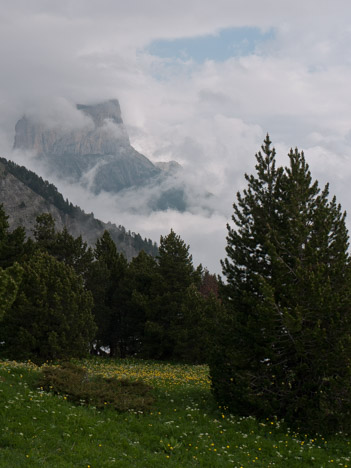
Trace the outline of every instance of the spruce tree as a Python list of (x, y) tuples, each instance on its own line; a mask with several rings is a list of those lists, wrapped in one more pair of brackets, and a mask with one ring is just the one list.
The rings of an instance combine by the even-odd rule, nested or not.
[(227, 283), (223, 288), (227, 312), (222, 328), (218, 334), (210, 365), (213, 391), (219, 401), (238, 414), (265, 417), (277, 416), (285, 419), (292, 425), (312, 431), (321, 429), (335, 430), (350, 427), (351, 415), (351, 341), (349, 332), (351, 319), (351, 290), (350, 263), (345, 215), (334, 198), (329, 202), (327, 185), (322, 191), (313, 180), (303, 153), (291, 150), (289, 154), (289, 167), (276, 167), (275, 152), (267, 135), (261, 152), (256, 155), (256, 175), (245, 175), (248, 185), (242, 194), (238, 193), (233, 216), (234, 228), (228, 225), (227, 257), (222, 264)]

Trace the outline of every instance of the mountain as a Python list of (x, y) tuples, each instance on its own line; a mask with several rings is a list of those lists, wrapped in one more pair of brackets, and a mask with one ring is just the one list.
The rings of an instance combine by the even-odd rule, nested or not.
[(155, 165), (158, 168), (164, 173), (173, 175), (179, 172), (182, 168), (182, 167), (178, 162), (171, 160), (173, 161), (165, 162), (156, 162)]
[(78, 207), (74, 206), (59, 193), (55, 186), (44, 180), (33, 172), (4, 158), (0, 158), (0, 201), (9, 217), (10, 228), (14, 229), (19, 226), (23, 226), (28, 236), (33, 236), (33, 229), (38, 215), (42, 213), (51, 213), (55, 221), (57, 230), (62, 230), (65, 225), (69, 232), (76, 237), (80, 235), (92, 247), (105, 230), (109, 231), (118, 248), (129, 260), (142, 250), (152, 255), (156, 255), (158, 251), (156, 244), (149, 239), (144, 239), (139, 235), (126, 230), (123, 226), (117, 226), (111, 223), (105, 223), (95, 218), (93, 214), (87, 214)]
[(137, 151), (131, 146), (128, 134), (124, 125), (118, 100), (113, 99), (93, 105), (77, 104), (74, 119), (60, 119), (57, 111), (56, 121), (39, 119), (34, 117), (23, 116), (16, 124), (15, 129), (14, 150), (34, 153), (36, 168), (40, 162), (41, 173), (48, 177), (55, 176), (56, 180), (62, 179), (66, 183), (79, 184), (94, 194), (105, 192), (118, 195), (121, 201), (125, 195), (130, 211), (143, 213), (155, 211), (165, 211), (169, 209), (184, 212), (195, 208), (211, 212), (209, 201), (212, 195), (202, 186), (194, 186), (188, 182), (187, 173), (176, 161), (152, 163), (149, 159)]
[(118, 192), (124, 189), (135, 186), (139, 187), (151, 181), (155, 181), (162, 174), (162, 170), (154, 165), (150, 160), (138, 152), (131, 146), (127, 132), (123, 123), (120, 106), (118, 100), (114, 99), (94, 105), (87, 105), (77, 104), (77, 109), (82, 115), (83, 124), (73, 129), (63, 123), (54, 125), (45, 124), (35, 119), (24, 116), (16, 123), (15, 132), (14, 149), (34, 152), (50, 171), (63, 178), (72, 182), (80, 182), (96, 194), (102, 191), (111, 192)]

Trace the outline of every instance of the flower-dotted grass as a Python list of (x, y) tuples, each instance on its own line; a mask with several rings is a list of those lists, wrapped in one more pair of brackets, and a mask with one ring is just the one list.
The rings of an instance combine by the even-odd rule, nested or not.
[(351, 448), (349, 435), (339, 433), (327, 440), (321, 435), (312, 437), (308, 434), (291, 432), (284, 424), (273, 417), (264, 421), (256, 421), (253, 417), (239, 418), (216, 406), (210, 392), (207, 366), (188, 366), (136, 360), (112, 360), (95, 358), (76, 362), (93, 375), (122, 378), (141, 379), (153, 386), (156, 400), (151, 410), (120, 413), (107, 406), (103, 409), (73, 405), (62, 395), (56, 396), (32, 386), (40, 370), (32, 362), (24, 363), (4, 361), (0, 363), (0, 467), (27, 467), (54, 466), (59, 468), (82, 467), (88, 468), (119, 467), (175, 467), (179, 468), (195, 466), (208, 468), (223, 467), (317, 467), (336, 466), (346, 468), (351, 467), (350, 456)]

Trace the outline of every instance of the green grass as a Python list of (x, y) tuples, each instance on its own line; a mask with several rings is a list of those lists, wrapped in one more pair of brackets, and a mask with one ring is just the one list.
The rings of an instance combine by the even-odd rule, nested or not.
[(351, 451), (350, 438), (344, 434), (337, 434), (326, 441), (321, 435), (313, 439), (306, 435), (294, 433), (273, 418), (260, 423), (253, 418), (238, 418), (227, 414), (215, 405), (210, 392), (206, 366), (173, 365), (147, 361), (92, 359), (78, 362), (93, 376), (141, 379), (152, 386), (155, 400), (151, 411), (132, 410), (121, 414), (107, 404), (102, 410), (93, 407), (69, 402), (64, 395), (55, 395), (35, 387), (39, 372), (38, 368), (32, 363), (0, 362), (0, 467), (12, 468), (33, 467), (77, 468), (130, 467), (150, 468), (167, 467), (185, 468), (194, 466), (213, 468), (254, 466), (259, 467), (351, 467)]

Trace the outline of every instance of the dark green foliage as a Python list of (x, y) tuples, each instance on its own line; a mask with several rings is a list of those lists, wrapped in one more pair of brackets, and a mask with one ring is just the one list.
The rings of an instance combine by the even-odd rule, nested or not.
[(55, 221), (50, 213), (43, 213), (37, 216), (36, 220), (36, 224), (34, 228), (34, 237), (36, 241), (37, 247), (47, 252), (51, 255), (53, 254), (56, 241)]
[(74, 268), (75, 272), (80, 275), (85, 279), (86, 278), (94, 257), (92, 250), (82, 238), (82, 235), (75, 238), (69, 233), (65, 226), (62, 231), (57, 233), (55, 247), (53, 254), (57, 259)]
[(16, 298), (23, 271), (21, 267), (17, 263), (12, 266), (4, 270), (0, 267), (0, 322), (2, 318), (11, 306)]
[[(143, 251), (148, 254), (154, 257), (158, 254), (158, 249), (157, 244), (152, 242), (150, 239), (142, 238), (140, 234), (132, 232), (134, 233), (132, 233), (127, 234), (131, 236), (131, 241), (132, 246), (137, 250), (135, 251)], [(125, 229), (118, 237), (121, 239), (126, 240), (126, 234)], [(121, 226), (118, 227), (121, 228)]]
[(1, 330), (2, 349), (6, 356), (17, 359), (30, 359), (41, 361), (52, 359), (84, 356), (88, 352), (96, 331), (96, 327), (91, 312), (93, 304), (91, 294), (84, 290), (82, 279), (76, 275), (73, 269), (58, 261), (44, 252), (37, 251), (23, 266), (23, 275), (16, 299), (4, 317)]
[(45, 251), (58, 260), (63, 262), (67, 265), (73, 267), (76, 273), (86, 279), (89, 270), (93, 261), (94, 256), (91, 248), (83, 240), (81, 236), (74, 238), (68, 231), (65, 226), (61, 232), (57, 232), (55, 228), (55, 221), (50, 213), (43, 213), (37, 217), (34, 232), (36, 243), (35, 248)]
[(94, 313), (98, 328), (97, 340), (95, 349), (98, 353), (101, 347), (108, 347), (112, 355), (116, 354), (122, 357), (139, 354), (143, 346), (145, 322), (150, 299), (154, 294), (158, 284), (157, 267), (155, 259), (142, 251), (128, 264), (123, 256), (117, 252), (116, 248), (107, 231), (97, 243), (95, 251), (96, 260), (91, 266), (86, 287), (92, 291), (94, 299)]
[(223, 263), (223, 271), (229, 283), (223, 288), (228, 313), (223, 319), (222, 329), (218, 331), (215, 350), (211, 359), (211, 373), (213, 390), (217, 399), (238, 414), (285, 418), (290, 425), (303, 427), (307, 431), (318, 431), (322, 427), (330, 431), (350, 428), (351, 414), (351, 383), (350, 376), (351, 340), (349, 331), (351, 323), (351, 292), (350, 261), (348, 253), (348, 236), (345, 224), (345, 215), (334, 199), (328, 202), (328, 186), (321, 192), (317, 182), (313, 182), (303, 154), (292, 150), (289, 154), (290, 165), (286, 168), (276, 167), (275, 154), (268, 136), (257, 156), (256, 175), (246, 176), (249, 188), (238, 194), (233, 217), (235, 229), (228, 226), (227, 257)]
[(141, 354), (144, 337), (144, 330), (147, 313), (147, 307), (156, 285), (157, 279), (157, 264), (154, 258), (142, 251), (128, 264), (124, 278), (120, 284), (121, 312), (123, 316), (123, 324), (122, 335), (125, 354), (132, 355), (136, 355)]
[(11, 232), (9, 231), (8, 216), (6, 215), (2, 205), (0, 203), (0, 320), (1, 320), (6, 311), (10, 308), (16, 297), (19, 284), (21, 280), (22, 270), (18, 263), (23, 259), (26, 249), (24, 241), (25, 241), (25, 236), (24, 231), (21, 227)]
[(24, 228), (20, 227), (11, 232), (10, 232), (9, 228), (8, 217), (5, 212), (1, 203), (0, 205), (0, 268), (6, 268), (13, 265), (16, 262), (20, 262), (23, 258), (26, 250), (25, 245), (25, 233)]
[(125, 310), (123, 306), (122, 290), (121, 285), (124, 279), (127, 268), (127, 261), (123, 255), (117, 252), (116, 246), (107, 230), (102, 237), (97, 241), (94, 253), (96, 261), (91, 266), (87, 281), (87, 287), (92, 293), (94, 300), (94, 315), (98, 328), (96, 348), (98, 349), (102, 346), (109, 347), (111, 356), (119, 355), (123, 357), (126, 355), (124, 340), (125, 318)]
[(123, 226), (119, 225), (118, 230), (112, 229), (109, 231), (112, 239), (116, 244), (120, 252), (127, 256), (131, 249), (135, 249), (135, 251), (139, 251), (144, 250), (148, 254), (154, 257), (158, 254), (158, 249), (157, 244), (146, 238), (142, 239), (140, 235), (125, 229)]
[(67, 265), (73, 267), (77, 274), (81, 275), (85, 278), (93, 260), (94, 256), (91, 248), (83, 240), (81, 235), (75, 238), (69, 233), (65, 226), (62, 231), (57, 233), (54, 246), (52, 250), (52, 255), (60, 261), (62, 261)]
[(170, 292), (179, 292), (183, 291), (193, 283), (198, 283), (200, 280), (200, 276), (199, 272), (194, 270), (192, 261), (192, 257), (189, 253), (189, 248), (181, 238), (172, 229), (167, 236), (161, 236), (158, 257), (159, 272), (164, 280), (164, 289)]
[(223, 307), (220, 301), (212, 293), (205, 297), (199, 292), (195, 284), (191, 284), (185, 291), (181, 307), (181, 313), (179, 321), (177, 324), (177, 337), (173, 353), (174, 358), (180, 361), (199, 364), (207, 363), (209, 358), (209, 352), (212, 346), (213, 336), (218, 325), (218, 320)]
[(43, 367), (42, 372), (37, 385), (45, 390), (58, 394), (65, 395), (69, 400), (81, 405), (82, 403), (100, 408), (112, 407), (119, 411), (127, 411), (129, 410), (142, 411), (149, 409), (154, 401), (154, 399), (151, 395), (151, 387), (140, 381), (133, 381), (125, 379), (109, 378), (105, 378), (101, 376), (92, 376), (84, 369), (67, 362), (59, 367)]
[(186, 295), (189, 287), (193, 285), (198, 286), (201, 276), (201, 271), (194, 269), (189, 249), (182, 239), (171, 230), (169, 236), (161, 236), (155, 282), (148, 301), (144, 336), (143, 353), (146, 357), (157, 359), (187, 359), (185, 350), (187, 346), (184, 342), (180, 345), (185, 335), (189, 336), (191, 329), (185, 331), (186, 323), (186, 316), (188, 309), (186, 305), (187, 300)]

